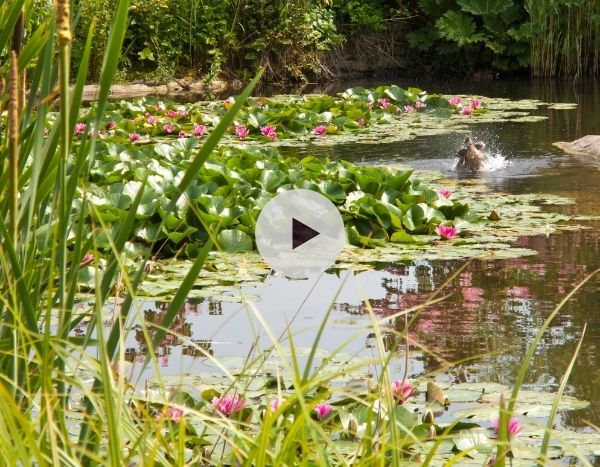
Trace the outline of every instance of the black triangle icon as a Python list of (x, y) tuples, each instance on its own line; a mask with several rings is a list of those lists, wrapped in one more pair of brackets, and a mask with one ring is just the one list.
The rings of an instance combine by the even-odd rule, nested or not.
[(292, 218), (292, 250), (302, 245), (321, 233), (301, 222), (295, 218)]

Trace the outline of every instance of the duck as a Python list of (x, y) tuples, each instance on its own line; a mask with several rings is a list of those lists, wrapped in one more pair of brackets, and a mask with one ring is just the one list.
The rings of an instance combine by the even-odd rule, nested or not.
[(485, 144), (480, 141), (474, 141), (472, 137), (469, 135), (465, 137), (463, 144), (465, 146), (458, 150), (458, 154), (459, 160), (456, 167), (458, 171), (473, 172), (478, 172), (483, 169), (486, 161), (486, 156), (481, 151), (485, 148)]

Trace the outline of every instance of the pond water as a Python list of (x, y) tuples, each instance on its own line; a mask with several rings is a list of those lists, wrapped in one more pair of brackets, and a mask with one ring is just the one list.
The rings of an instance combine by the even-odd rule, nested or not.
[[(568, 291), (594, 269), (600, 267), (600, 223), (589, 222), (589, 229), (553, 235), (521, 238), (518, 245), (536, 250), (539, 255), (500, 261), (472, 261), (445, 290), (449, 298), (420, 312), (410, 331), (409, 377), (437, 372), (447, 367), (451, 381), (491, 381), (511, 385), (522, 359), (539, 326)], [(269, 348), (272, 340), (255, 317), (252, 307), (258, 309), (276, 337), (282, 336), (285, 345), (289, 328), (298, 347), (310, 347), (330, 302), (335, 304), (319, 346), (329, 352), (345, 344), (344, 353), (367, 355), (377, 352), (368, 325), (370, 321), (366, 299), (379, 317), (424, 302), (464, 261), (424, 262), (389, 264), (358, 274), (328, 274), (309, 280), (289, 280), (279, 275), (270, 275), (262, 286), (243, 288), (252, 305), (209, 300), (188, 303), (179, 315), (172, 329), (190, 338), (217, 357), (246, 356), (253, 350)], [(508, 166), (482, 175), (494, 190), (512, 193), (546, 192), (574, 198), (578, 204), (557, 208), (568, 214), (600, 214), (600, 160), (566, 155), (552, 146), (552, 141), (569, 141), (588, 134), (600, 134), (600, 83), (563, 83), (527, 80), (483, 83), (414, 83), (431, 92), (470, 93), (493, 97), (534, 98), (549, 102), (577, 102), (576, 110), (539, 110), (533, 114), (549, 115), (549, 119), (534, 123), (473, 124), (473, 135), (487, 142), (490, 153), (505, 156)], [(586, 322), (588, 326), (583, 345), (569, 381), (567, 394), (592, 402), (587, 409), (563, 413), (560, 423), (574, 429), (589, 429), (589, 422), (600, 427), (600, 278), (592, 280), (567, 304), (544, 337), (528, 374), (530, 386), (556, 391)], [(400, 162), (418, 169), (437, 169), (454, 178), (453, 156), (464, 135), (450, 134), (393, 143), (281, 148), (288, 154), (315, 154), (365, 163)], [(190, 346), (171, 338), (158, 351), (161, 375), (191, 374), (207, 370), (206, 361)], [(397, 355), (391, 363), (394, 374), (404, 372), (404, 342), (389, 332), (384, 336), (387, 349)], [(129, 336), (127, 358), (133, 362), (144, 358), (143, 338), (134, 332)], [(146, 302), (144, 314), (147, 320), (158, 321), (165, 304)], [(335, 92), (357, 83), (345, 83), (326, 91)], [(404, 319), (387, 324), (401, 331)], [(151, 369), (138, 377), (143, 380), (151, 375)], [(381, 83), (361, 82), (366, 87)]]

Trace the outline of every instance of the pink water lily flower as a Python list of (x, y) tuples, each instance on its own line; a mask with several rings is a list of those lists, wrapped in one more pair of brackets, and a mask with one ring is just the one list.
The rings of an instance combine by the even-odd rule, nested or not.
[(136, 132), (134, 132), (129, 134), (129, 140), (132, 142), (136, 141), (140, 139), (140, 134)]
[(169, 134), (173, 132), (174, 130), (174, 129), (173, 125), (169, 124), (165, 124), (163, 127), (164, 132), (168, 133)]
[(426, 107), (426, 103), (419, 101), (417, 101), (414, 106), (417, 109), (421, 109)]
[(387, 110), (389, 106), (390, 108), (391, 102), (388, 98), (380, 98), (379, 100), (378, 98), (378, 103), (382, 109)]
[(171, 110), (167, 112), (167, 116), (171, 118), (178, 116), (178, 112), (173, 110)]
[(455, 96), (449, 99), (448, 100), (448, 101), (451, 105), (456, 106), (460, 105), (462, 101), (462, 98), (458, 96)]
[(150, 114), (147, 114), (146, 117), (146, 122), (149, 124), (154, 125), (158, 120), (156, 117)]
[(471, 106), (469, 105), (468, 105), (463, 108), (461, 113), (464, 115), (471, 115), (473, 110)]
[(415, 109), (415, 107), (411, 105), (407, 105), (403, 107), (405, 108), (404, 109), (405, 113), (410, 113), (414, 111)]
[(360, 126), (364, 126), (365, 124), (365, 120), (363, 118), (359, 118), (361, 119), (356, 120), (356, 123)]
[(226, 395), (218, 397), (213, 398), (210, 404), (211, 408), (218, 411), (224, 415), (229, 416), (234, 413), (238, 412), (246, 407), (246, 401), (241, 397), (236, 394), (232, 395)]
[(204, 125), (198, 124), (194, 124), (193, 135), (197, 137), (201, 137), (206, 134), (207, 130), (207, 127)]
[(277, 135), (275, 126), (271, 125), (267, 125), (267, 126), (261, 128), (261, 134), (269, 139), (273, 141), (273, 140), (277, 139)]
[(183, 417), (184, 413), (183, 409), (176, 407), (169, 407), (168, 414), (168, 416), (172, 421), (177, 422)]
[[(514, 417), (509, 420), (508, 426), (508, 433), (510, 437), (515, 437), (524, 430), (524, 426), (522, 426), (518, 417)], [(499, 431), (499, 419), (495, 419), (491, 421), (492, 428), (497, 432)]]
[(452, 196), (453, 192), (451, 189), (445, 188), (441, 188), (443, 189), (438, 190), (438, 194), (446, 198), (450, 198)]
[(187, 138), (187, 134), (184, 130), (180, 130), (178, 134), (178, 138)]
[(85, 132), (86, 128), (86, 124), (81, 122), (76, 124), (74, 128), (74, 133), (77, 135), (82, 134)]
[(471, 100), (469, 105), (474, 109), (480, 109), (482, 104), (481, 100), (475, 98)]
[(322, 136), (327, 134), (327, 127), (324, 125), (319, 125), (313, 129), (313, 133), (318, 136)]
[(185, 109), (181, 109), (177, 111), (177, 114), (180, 116), (186, 116), (188, 115), (188, 111)]
[(112, 122), (107, 123), (105, 127), (108, 131), (112, 130), (116, 128), (116, 122), (114, 121), (110, 121)]
[(372, 102), (368, 102), (365, 104), (368, 109), (372, 109), (373, 105), (373, 103)]
[(320, 403), (316, 405), (314, 409), (316, 414), (319, 419), (323, 419), (328, 417), (329, 416), (330, 416), (333, 411), (333, 406), (329, 404), (321, 403)]
[(240, 138), (246, 138), (249, 134), (250, 132), (248, 128), (244, 125), (237, 125), (235, 129), (235, 134)]
[(442, 239), (447, 240), (451, 239), (457, 235), (457, 229), (453, 226), (449, 226), (441, 224), (439, 224), (435, 231)]
[(272, 412), (274, 412), (278, 410), (278, 409), (286, 403), (285, 399), (272, 399), (269, 406)]
[(402, 404), (416, 392), (417, 388), (408, 381), (397, 380), (392, 383), (392, 393), (393, 397), (397, 404)]

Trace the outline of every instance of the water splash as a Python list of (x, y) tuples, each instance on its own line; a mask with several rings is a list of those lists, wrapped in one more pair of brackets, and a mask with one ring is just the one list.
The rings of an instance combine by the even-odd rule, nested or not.
[[(505, 156), (499, 153), (488, 153), (484, 152), (486, 159), (483, 168), (480, 172), (492, 172), (503, 169), (513, 164), (511, 161), (507, 160)], [(456, 170), (459, 160), (458, 156), (452, 159), (452, 169)]]
[(486, 160), (484, 164), (484, 172), (493, 172), (497, 170), (503, 169), (511, 165), (510, 161), (506, 159), (506, 157), (499, 153), (492, 154), (486, 154)]

